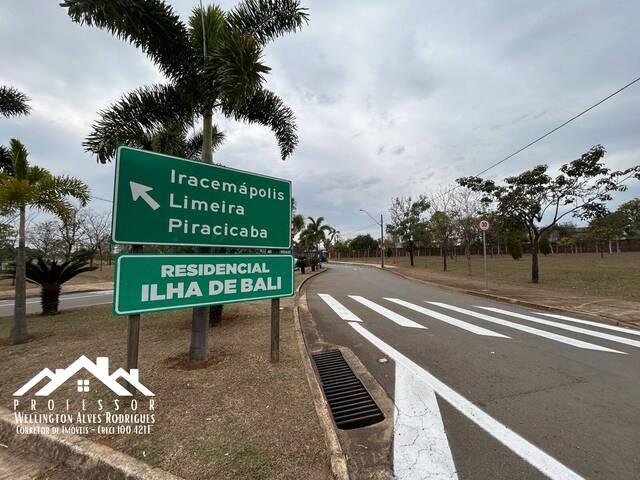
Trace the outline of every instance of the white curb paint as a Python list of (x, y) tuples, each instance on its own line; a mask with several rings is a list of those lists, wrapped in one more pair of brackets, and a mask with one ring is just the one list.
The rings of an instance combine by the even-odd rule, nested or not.
[[(385, 354), (396, 362), (401, 364), (426, 383), (441, 397), (466, 417), (516, 454), (552, 480), (584, 480), (582, 477), (513, 431), (490, 416), (418, 365), (374, 335), (358, 323), (350, 322), (350, 326)], [(420, 472), (427, 476), (429, 472)]]
[(317, 294), (342, 320), (349, 321), (362, 322), (362, 320), (336, 300), (332, 296), (328, 294)]
[(478, 335), (502, 338), (511, 338), (507, 336), (472, 324), (471, 324), (440, 313), (399, 299), (385, 297), (386, 300), (390, 301), (441, 321), (451, 325), (468, 331)]
[(427, 329), (427, 327), (421, 325), (407, 318), (369, 300), (361, 296), (348, 295), (349, 297), (364, 305), (401, 326), (420, 329)]
[(625, 338), (605, 333), (565, 324), (537, 318), (532, 316), (509, 311), (491, 307), (478, 307), (483, 309), (507, 315), (545, 325), (578, 333), (632, 346), (640, 348), (640, 341)]
[(556, 314), (545, 313), (539, 312), (534, 312), (538, 315), (542, 315), (563, 320), (565, 320), (582, 324), (593, 326), (600, 328), (605, 329), (621, 332), (632, 335), (636, 335), (640, 336), (640, 331), (629, 328), (622, 327), (596, 322), (583, 320)]
[(626, 354), (626, 353), (586, 342), (550, 332), (545, 331), (487, 315), (462, 308), (438, 302), (428, 302), (428, 303), (445, 308), (480, 319), (535, 335), (583, 349), (593, 350), (613, 353)]
[(434, 390), (429, 385), (400, 362), (396, 362), (395, 374), (394, 441), (394, 451), (393, 470), (395, 480), (411, 480), (419, 478), (438, 480), (457, 480), (458, 477)]

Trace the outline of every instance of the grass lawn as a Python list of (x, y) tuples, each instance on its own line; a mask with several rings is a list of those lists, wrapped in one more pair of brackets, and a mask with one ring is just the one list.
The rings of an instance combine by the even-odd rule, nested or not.
[[(142, 317), (140, 344), (140, 380), (156, 394), (156, 421), (149, 435), (97, 435), (93, 438), (177, 475), (190, 479), (330, 479), (323, 434), (314, 409), (294, 332), (291, 300), (282, 301), (280, 364), (269, 364), (269, 343), (270, 305), (268, 301), (225, 306), (223, 324), (211, 329), (209, 343), (213, 362), (205, 369), (184, 369), (184, 355), (188, 350), (190, 335), (190, 311), (146, 315)], [(37, 336), (35, 341), (16, 346), (0, 345), (0, 397), (5, 406), (10, 407), (12, 393), (43, 368), (63, 368), (83, 354), (95, 361), (96, 356), (109, 356), (111, 371), (126, 364), (127, 317), (113, 317), (109, 305), (68, 311), (53, 317), (29, 316), (30, 334)], [(88, 394), (75, 393), (75, 383), (67, 382), (49, 397), (62, 402), (67, 398), (112, 399), (117, 397), (97, 382)], [(0, 339), (8, 336), (12, 318), (0, 318)]]
[[(620, 298), (628, 300), (640, 300), (640, 251), (611, 255), (605, 254), (603, 259), (596, 253), (580, 254), (554, 254), (540, 257), (540, 288), (570, 292), (579, 295)], [(468, 274), (466, 258), (461, 256), (448, 260), (448, 272), (443, 272), (442, 257), (415, 257), (415, 268), (429, 270), (429, 278), (435, 280), (470, 280), (481, 281), (483, 277), (482, 256), (472, 256), (472, 274)], [(531, 282), (531, 258), (528, 254), (516, 262), (508, 255), (488, 256), (488, 266), (491, 282), (516, 286), (534, 286)], [(388, 265), (409, 266), (409, 257), (398, 257), (396, 263), (393, 257), (386, 259)], [(342, 259), (346, 261), (362, 261), (368, 263), (380, 263), (379, 258)]]

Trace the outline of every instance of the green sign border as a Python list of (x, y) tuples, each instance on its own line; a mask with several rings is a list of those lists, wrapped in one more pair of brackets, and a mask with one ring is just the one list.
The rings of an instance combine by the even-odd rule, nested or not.
[[(295, 292), (295, 283), (294, 260), (293, 255), (269, 254), (182, 254), (143, 254), (123, 253), (116, 255), (115, 264), (116, 273), (114, 277), (114, 286), (112, 306), (112, 310), (113, 314), (119, 316), (163, 311), (188, 309), (195, 307), (221, 304), (244, 303), (276, 298), (283, 298), (292, 297)], [(239, 261), (245, 258), (261, 258), (288, 257), (291, 261), (291, 286), (290, 293), (246, 299), (232, 300), (212, 303), (210, 302), (197, 303), (186, 305), (172, 306), (122, 312), (117, 311), (119, 286), (120, 280), (120, 261), (125, 258), (135, 258), (137, 257), (157, 257), (166, 259), (170, 257), (199, 258), (204, 257), (209, 258), (213, 257), (222, 258), (233, 258)]]
[[(131, 147), (120, 145), (117, 149), (116, 155), (112, 214), (111, 233), (111, 243), (115, 244), (138, 245), (190, 246), (207, 247), (250, 248), (257, 249), (291, 249), (292, 243), (291, 235), (288, 235), (289, 241), (288, 245), (265, 246), (263, 245), (243, 245), (212, 243), (172, 243), (149, 241), (143, 242), (121, 241), (116, 238), (116, 222), (118, 206), (118, 186), (120, 163), (120, 152), (124, 149), (141, 152), (166, 157), (180, 161), (194, 163), (212, 168), (232, 171), (254, 176), (285, 182), (289, 185), (289, 196), (290, 202), (293, 197), (292, 186), (292, 182), (289, 180), (227, 167), (208, 164), (201, 162)], [(290, 204), (289, 209), (289, 230), (292, 223), (292, 209)]]

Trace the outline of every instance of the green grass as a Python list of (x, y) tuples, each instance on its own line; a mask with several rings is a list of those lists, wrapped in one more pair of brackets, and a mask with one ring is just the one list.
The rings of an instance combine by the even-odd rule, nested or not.
[[(618, 298), (630, 300), (640, 300), (640, 251), (611, 255), (605, 254), (603, 259), (596, 253), (580, 254), (553, 254), (546, 256), (540, 255), (540, 287), (547, 289), (552, 289), (580, 295)], [(461, 256), (454, 259), (448, 259), (448, 271), (443, 273), (442, 257), (415, 257), (415, 269), (426, 269), (435, 281), (439, 279), (482, 281), (483, 277), (482, 256), (474, 255), (471, 261), (472, 273), (468, 274), (466, 258)], [(488, 256), (488, 268), (491, 282), (516, 286), (531, 286), (531, 258), (528, 254), (519, 260), (514, 260), (508, 255)], [(409, 256), (387, 259), (388, 265), (409, 266)], [(379, 258), (359, 259), (345, 259), (379, 264)]]

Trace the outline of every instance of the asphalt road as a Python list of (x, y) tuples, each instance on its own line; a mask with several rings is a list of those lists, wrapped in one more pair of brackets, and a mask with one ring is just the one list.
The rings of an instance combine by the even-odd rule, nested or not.
[(640, 332), (616, 330), (588, 323), (545, 315), (553, 312), (537, 311), (409, 281), (387, 272), (367, 267), (335, 265), (306, 284), (307, 303), (322, 338), (330, 343), (351, 348), (395, 403), (393, 458), (396, 478), (417, 479), (607, 479), (639, 479), (640, 471)]
[[(60, 310), (66, 309), (82, 307), (94, 305), (108, 304), (112, 303), (113, 290), (107, 291), (83, 292), (64, 294), (60, 296)], [(12, 316), (14, 311), (14, 300), (0, 300), (0, 317), (5, 316)], [(40, 298), (27, 298), (27, 313), (41, 313)]]

